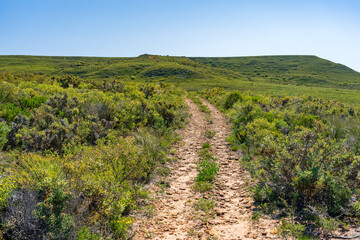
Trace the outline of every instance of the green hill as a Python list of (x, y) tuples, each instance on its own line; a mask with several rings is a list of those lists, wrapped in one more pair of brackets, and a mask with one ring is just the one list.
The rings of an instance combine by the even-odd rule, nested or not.
[[(34, 56), (0, 56), (0, 71), (4, 72), (19, 73), (29, 73), (53, 75), (65, 75), (70, 74), (85, 79), (97, 80), (115, 77), (120, 77), (124, 79), (136, 79), (140, 81), (159, 81), (182, 82), (190, 80), (205, 80), (215, 78), (222, 78), (230, 76), (234, 72), (224, 69), (221, 71), (216, 71), (216, 68), (195, 62), (185, 57), (172, 57), (149, 55), (145, 54), (135, 58), (119, 58), (97, 57), (56, 57)], [(235, 72), (236, 77), (241, 75)]]
[(284, 84), (329, 87), (354, 88), (360, 89), (360, 73), (353, 70), (343, 65), (334, 63), (330, 61), (313, 56), (261, 56), (257, 57), (240, 57), (196, 58), (190, 58), (196, 61), (216, 67), (222, 67), (243, 74), (256, 81), (260, 81)]
[(132, 58), (84, 57), (23, 56), (0, 56), (0, 72), (16, 74), (30, 73), (51, 76), (74, 75), (85, 81), (100, 81), (117, 78), (126, 81), (155, 82), (167, 82), (172, 83), (187, 90), (198, 91), (211, 87), (219, 87), (227, 89), (248, 90), (258, 93), (277, 95), (288, 95), (292, 96), (303, 95), (339, 100), (347, 103), (356, 104), (360, 103), (359, 93), (360, 89), (360, 73), (353, 70), (343, 65), (313, 56), (268, 56), (254, 57), (196, 58), (161, 56), (144, 54), (138, 57)]

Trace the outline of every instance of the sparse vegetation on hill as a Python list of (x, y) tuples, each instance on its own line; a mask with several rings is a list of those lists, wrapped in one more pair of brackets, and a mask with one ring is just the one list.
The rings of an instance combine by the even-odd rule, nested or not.
[(157, 82), (167, 82), (191, 91), (199, 91), (206, 88), (220, 87), (231, 90), (251, 91), (263, 94), (299, 96), (303, 95), (338, 100), (352, 104), (358, 104), (360, 100), (360, 74), (343, 65), (334, 63), (314, 56), (274, 56), (252, 57), (214, 58), (193, 58), (161, 56), (145, 54), (135, 58), (78, 57), (12, 56), (0, 56), (0, 71), (4, 74), (10, 73), (14, 75), (30, 75), (35, 74), (34, 78), (44, 78), (48, 76), (63, 76), (72, 75), (79, 78), (83, 81), (107, 81), (117, 77), (124, 81)]
[(258, 57), (236, 57), (200, 58), (190, 58), (193, 60), (216, 67), (219, 67), (231, 70), (247, 76), (254, 81), (268, 82), (272, 83), (311, 86), (350, 88), (360, 88), (360, 73), (353, 70), (343, 65), (334, 63), (324, 59), (319, 58), (315, 56), (260, 56)]

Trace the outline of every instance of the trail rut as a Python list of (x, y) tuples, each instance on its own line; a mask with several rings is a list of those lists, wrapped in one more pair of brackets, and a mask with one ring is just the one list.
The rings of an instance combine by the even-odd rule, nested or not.
[[(152, 189), (154, 196), (153, 204), (156, 212), (153, 217), (138, 217), (134, 225), (135, 234), (134, 239), (224, 239), (228, 240), (237, 239), (278, 239), (275, 229), (277, 221), (262, 219), (255, 221), (250, 220), (254, 210), (254, 205), (246, 186), (250, 179), (247, 172), (241, 169), (239, 162), (242, 153), (231, 151), (225, 139), (230, 133), (230, 127), (224, 115), (208, 102), (203, 100), (203, 104), (207, 105), (211, 112), (212, 123), (205, 120), (205, 116), (191, 100), (185, 99), (191, 115), (187, 127), (181, 131), (182, 141), (175, 146), (177, 162), (171, 166), (171, 173), (165, 181), (168, 186), (164, 191), (155, 185)], [(215, 181), (215, 187), (208, 193), (203, 195), (193, 189), (197, 172), (198, 152), (205, 141), (210, 142), (212, 154), (217, 158), (220, 168)], [(215, 204), (214, 215), (210, 218), (205, 220), (202, 216), (195, 213), (193, 204), (202, 197), (213, 200)], [(208, 130), (216, 134), (210, 139), (206, 138), (204, 133)]]

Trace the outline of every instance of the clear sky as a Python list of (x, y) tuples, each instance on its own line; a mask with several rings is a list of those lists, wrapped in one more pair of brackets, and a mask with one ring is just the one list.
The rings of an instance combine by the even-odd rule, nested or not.
[(0, 55), (46, 55), (69, 56), (109, 56), (126, 57), (137, 56), (144, 53), (177, 56), (245, 56), (268, 55), (314, 55), (344, 64), (360, 72), (360, 0), (207, 0), (11, 0), (0, 0)]

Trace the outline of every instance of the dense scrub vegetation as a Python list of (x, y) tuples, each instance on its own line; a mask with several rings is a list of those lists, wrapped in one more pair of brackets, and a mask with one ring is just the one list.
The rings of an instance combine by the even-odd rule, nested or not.
[[(360, 203), (359, 199), (360, 141), (360, 109), (349, 107), (339, 102), (310, 98), (273, 97), (237, 91), (229, 92), (218, 89), (203, 91), (203, 96), (227, 113), (233, 125), (233, 134), (228, 138), (235, 148), (242, 148), (244, 154), (242, 163), (250, 172), (254, 180), (253, 191), (253, 196), (255, 200), (267, 213), (276, 214), (280, 217), (294, 216), (302, 224), (296, 224), (291, 231), (283, 232), (298, 232), (299, 236), (305, 233), (318, 234), (319, 230), (325, 235), (336, 229), (340, 225), (351, 220), (352, 217), (358, 218)], [(284, 222), (282, 226), (290, 226)]]
[(131, 231), (132, 219), (129, 215), (130, 211), (136, 207), (140, 198), (146, 196), (140, 185), (149, 181), (156, 170), (167, 161), (167, 152), (170, 146), (177, 138), (173, 130), (182, 126), (187, 115), (183, 92), (171, 85), (165, 83), (153, 84), (121, 81), (117, 78), (107, 81), (84, 81), (73, 75), (49, 76), (34, 74), (1, 74), (0, 80), (0, 239), (124, 239)]

